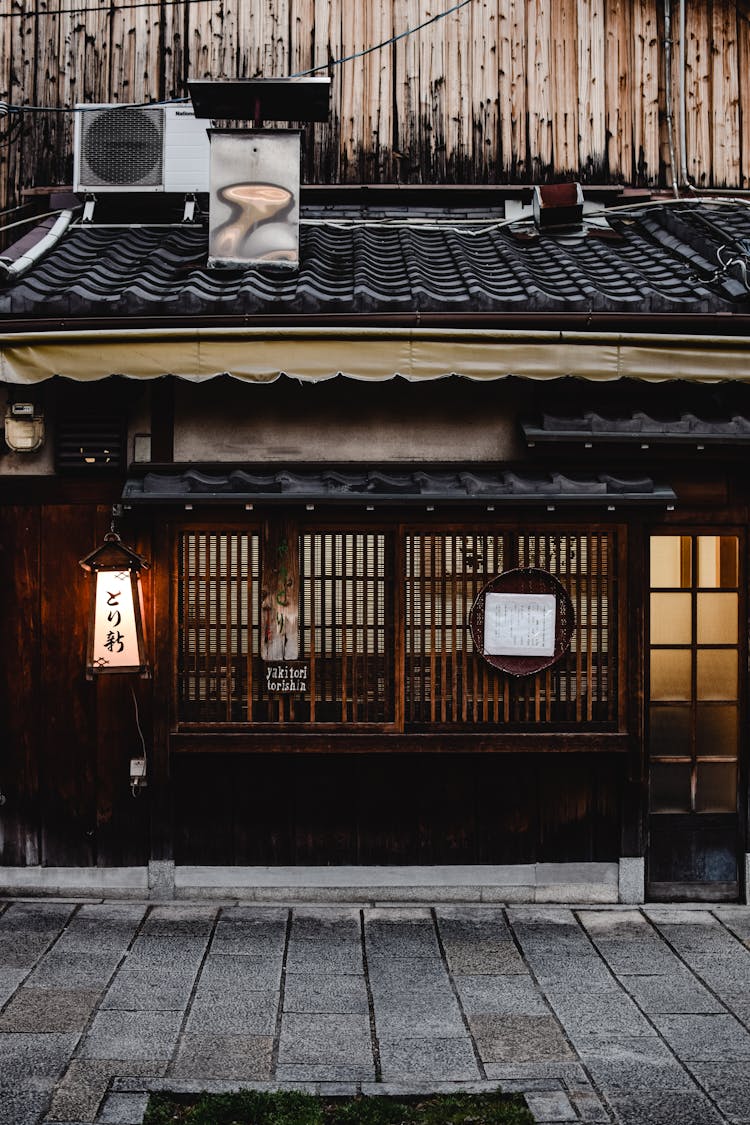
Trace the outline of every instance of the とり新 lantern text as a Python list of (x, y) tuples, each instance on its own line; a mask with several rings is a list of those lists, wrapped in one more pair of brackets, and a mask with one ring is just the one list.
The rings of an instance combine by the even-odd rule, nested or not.
[(149, 565), (145, 558), (123, 544), (118, 535), (112, 532), (106, 535), (102, 546), (80, 561), (81, 567), (93, 576), (90, 603), (86, 666), (87, 679), (103, 673), (135, 673), (145, 677), (149, 675), (144, 634), (142, 593), (140, 575)]

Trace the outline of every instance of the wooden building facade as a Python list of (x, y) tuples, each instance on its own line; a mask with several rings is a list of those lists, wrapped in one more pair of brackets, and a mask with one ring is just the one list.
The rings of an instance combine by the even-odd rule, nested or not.
[[(731, 0), (685, 0), (683, 48), (680, 43), (679, 0), (489, 0), (444, 5), (445, 18), (412, 0), (373, 5), (364, 0), (259, 0), (222, 4), (198, 0), (155, 0), (151, 5), (70, 0), (7, 0), (0, 12), (0, 100), (14, 107), (0, 122), (0, 208), (20, 204), (27, 189), (72, 182), (72, 107), (79, 103), (137, 103), (186, 98), (188, 79), (286, 76), (316, 70), (332, 78), (332, 109), (329, 123), (308, 136), (303, 163), (308, 183), (536, 183), (571, 177), (585, 182), (670, 187), (675, 179), (697, 186), (747, 188), (750, 177), (750, 116), (744, 84), (750, 69), (750, 21), (743, 5)], [(673, 10), (669, 29), (665, 28), (665, 8)], [(407, 34), (428, 20), (422, 33)]]
[[(744, 464), (750, 437), (747, 355), (750, 210), (740, 197), (750, 174), (750, 136), (742, 88), (750, 49), (749, 20), (730, 0), (686, 1), (683, 52), (673, 25), (681, 6), (648, 0), (465, 0), (419, 31), (421, 5), (300, 0), (227, 6), (200, 0), (159, 0), (152, 6), (34, 6), (26, 0), (0, 13), (0, 96), (10, 103), (0, 161), (6, 206), (34, 209), (33, 223), (11, 214), (0, 262), (0, 383), (6, 440), (0, 451), (0, 602), (4, 631), (0, 685), (0, 886), (51, 888), (71, 870), (129, 889), (189, 887), (195, 872), (310, 866), (464, 865), (510, 871), (510, 886), (547, 867), (564, 895), (602, 898), (744, 899), (748, 880), (747, 589), (750, 501)], [(283, 196), (298, 225), (256, 215), (249, 227), (299, 240), (252, 264), (211, 259), (211, 193), (96, 191), (71, 192), (71, 115), (51, 108), (184, 98), (188, 78), (294, 74), (325, 66), (332, 79), (332, 117), (304, 134), (301, 190)], [(142, 578), (150, 676), (86, 673), (90, 579), (79, 566), (112, 530), (150, 563)], [(500, 666), (471, 625), (508, 574), (547, 583), (571, 628), (537, 644), (537, 623), (552, 610), (533, 587), (522, 652), (544, 649), (545, 666)], [(579, 890), (564, 882), (563, 864), (577, 865)]]

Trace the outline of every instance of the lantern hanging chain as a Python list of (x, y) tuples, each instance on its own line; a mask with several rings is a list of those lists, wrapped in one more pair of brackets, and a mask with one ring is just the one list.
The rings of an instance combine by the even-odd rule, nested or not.
[(144, 786), (147, 774), (147, 753), (145, 740), (140, 723), (138, 701), (133, 687), (131, 684), (131, 693), (134, 706), (136, 726), (141, 744), (141, 755), (143, 762), (143, 775), (131, 778), (131, 793), (133, 797), (137, 797), (140, 789)]
[(105, 540), (120, 542), (121, 538), (117, 529), (117, 521), (121, 518), (123, 511), (122, 505), (116, 503), (112, 505), (109, 534), (105, 536)]

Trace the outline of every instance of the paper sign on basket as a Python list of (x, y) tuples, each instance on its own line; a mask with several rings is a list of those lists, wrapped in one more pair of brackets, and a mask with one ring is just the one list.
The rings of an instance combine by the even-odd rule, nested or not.
[(555, 651), (556, 598), (554, 594), (527, 594), (487, 593), (485, 599), (484, 634), (484, 650), (487, 655), (530, 656), (553, 656)]

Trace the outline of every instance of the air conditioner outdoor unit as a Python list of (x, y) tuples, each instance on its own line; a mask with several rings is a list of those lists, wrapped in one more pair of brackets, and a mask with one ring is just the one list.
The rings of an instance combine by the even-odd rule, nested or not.
[(208, 191), (210, 150), (205, 121), (196, 120), (191, 105), (130, 107), (113, 104), (76, 106), (74, 137), (74, 191), (79, 192), (164, 192), (187, 193)]

